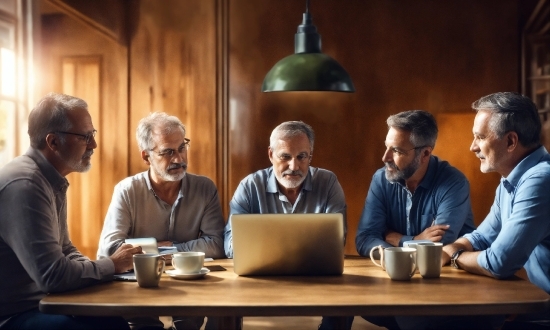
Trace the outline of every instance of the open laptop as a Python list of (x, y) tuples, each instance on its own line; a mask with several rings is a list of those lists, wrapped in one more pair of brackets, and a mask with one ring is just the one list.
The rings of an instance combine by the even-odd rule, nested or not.
[(233, 240), (233, 246), (234, 272), (239, 275), (339, 275), (343, 273), (344, 255), (344, 235), (343, 216), (339, 213), (319, 214), (235, 214), (231, 216), (231, 221)]

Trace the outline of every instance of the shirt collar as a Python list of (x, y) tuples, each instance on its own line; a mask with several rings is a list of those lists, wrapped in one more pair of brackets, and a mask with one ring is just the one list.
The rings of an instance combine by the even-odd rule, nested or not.
[(548, 155), (548, 153), (544, 146), (541, 146), (520, 161), (514, 168), (506, 178), (501, 178), (501, 181), (506, 189), (510, 192), (510, 190), (517, 186), (518, 182), (525, 172), (539, 163), (544, 156)]
[[(271, 193), (277, 193), (279, 190), (276, 177), (274, 173), (274, 169), (272, 166), (269, 171), (267, 182), (266, 192)], [(313, 169), (309, 165), (307, 174), (305, 179), (302, 185), (302, 190), (311, 191), (312, 189), (312, 177), (311, 173)]]
[(37, 165), (41, 172), (48, 181), (54, 190), (55, 191), (61, 191), (65, 192), (68, 188), (69, 184), (68, 180), (58, 172), (56, 168), (51, 164), (39, 150), (30, 147), (25, 154), (27, 156), (31, 158)]

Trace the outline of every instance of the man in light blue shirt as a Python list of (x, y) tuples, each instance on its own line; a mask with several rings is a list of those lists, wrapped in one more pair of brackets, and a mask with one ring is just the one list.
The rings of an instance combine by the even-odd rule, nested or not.
[[(472, 108), (477, 111), (473, 129), (474, 139), (470, 148), (480, 160), (480, 168), (483, 173), (496, 172), (502, 176), (501, 182), (496, 191), (495, 200), (488, 215), (476, 230), (453, 243), (444, 247), (443, 264), (451, 262), (452, 266), (473, 273), (501, 279), (512, 276), (515, 272), (524, 267), (531, 282), (550, 294), (550, 156), (547, 151), (540, 143), (541, 124), (537, 109), (531, 100), (519, 94), (506, 92), (488, 95), (473, 103)], [(545, 319), (547, 326), (550, 319), (549, 311), (544, 315), (522, 316), (518, 319)], [(526, 323), (523, 327), (528, 328), (534, 325)]]
[(453, 242), (458, 237), (474, 229), (469, 190), (469, 182), (461, 172), (432, 154), (438, 131), (436, 121), (430, 113), (420, 110), (404, 111), (391, 116), (387, 120), (389, 130), (385, 140), (386, 150), (382, 158), (386, 166), (378, 170), (373, 176), (359, 224), (356, 239), (357, 250), (360, 255), (367, 256), (372, 248), (379, 245), (384, 247), (403, 246), (404, 241), (425, 239), (446, 244)]
[[(342, 213), (344, 217), (344, 240), (346, 229), (346, 206), (344, 193), (334, 173), (327, 170), (310, 166), (314, 144), (314, 131), (310, 126), (300, 121), (289, 121), (281, 124), (274, 129), (271, 135), (268, 150), (268, 155), (273, 166), (256, 172), (249, 175), (241, 181), (230, 203), (230, 215), (225, 230), (225, 237), (224, 246), (227, 257), (232, 258), (233, 254), (231, 222), (231, 214), (262, 213)], [(345, 317), (343, 321), (335, 317), (323, 317), (322, 323), (319, 329), (330, 329), (334, 327), (334, 323), (345, 323), (350, 329), (354, 317)]]

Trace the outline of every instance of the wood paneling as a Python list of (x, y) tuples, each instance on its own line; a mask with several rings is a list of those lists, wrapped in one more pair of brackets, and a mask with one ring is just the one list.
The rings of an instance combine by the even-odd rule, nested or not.
[[(373, 172), (382, 166), (383, 143), (387, 130), (385, 119), (392, 114), (409, 109), (424, 109), (436, 115), (457, 112), (469, 112), (471, 102), (491, 92), (518, 90), (519, 66), (518, 2), (514, 0), (463, 1), (459, 2), (437, 1), (370, 1), (356, 0), (342, 1), (320, 0), (312, 1), (310, 12), (321, 36), (323, 52), (338, 60), (351, 75), (357, 91), (353, 94), (309, 93), (261, 93), (260, 89), (264, 76), (277, 61), (293, 52), (293, 38), (305, 8), (305, 1), (285, 0), (231, 0), (229, 11), (230, 32), (229, 75), (229, 190), (234, 191), (241, 179), (249, 173), (268, 166), (267, 150), (269, 134), (276, 125), (285, 120), (303, 120), (314, 127), (317, 137), (312, 165), (335, 171), (344, 189), (348, 206), (348, 236), (346, 253), (356, 254), (354, 243), (356, 229)], [(437, 149), (454, 148), (455, 142), (440, 140)], [(478, 203), (491, 205), (492, 199), (483, 195)], [(474, 179), (469, 177), (471, 183), (477, 185)]]
[[(98, 248), (98, 240), (102, 227), (102, 218), (101, 209), (95, 206), (101, 205), (101, 195), (94, 193), (101, 190), (101, 180), (102, 166), (101, 151), (93, 156), (93, 165), (90, 171), (84, 174), (78, 173), (72, 173), (67, 176), (70, 186), (67, 195), (67, 218), (71, 238), (78, 243), (78, 247), (82, 253), (88, 256), (94, 256)], [(94, 56), (88, 57), (71, 57), (62, 59), (62, 92), (69, 95), (77, 95), (88, 103), (88, 109), (95, 127), (98, 131), (102, 131), (101, 123), (99, 119), (101, 114), (101, 76), (101, 58)]]
[(152, 111), (164, 111), (177, 116), (186, 124), (192, 144), (189, 154), (189, 171), (210, 177), (217, 183), (225, 210), (240, 180), (250, 173), (270, 165), (267, 155), (268, 140), (272, 129), (284, 120), (302, 120), (313, 126), (317, 135), (312, 165), (335, 171), (345, 191), (348, 207), (348, 236), (346, 253), (355, 254), (354, 237), (372, 175), (382, 164), (383, 143), (387, 130), (385, 119), (392, 114), (409, 109), (422, 109), (432, 112), (440, 121), (440, 136), (435, 152), (466, 173), (471, 183), (476, 223), (483, 216), (494, 195), (494, 176), (480, 174), (477, 161), (467, 149), (471, 140), (471, 102), (486, 94), (498, 91), (514, 91), (519, 89), (519, 0), (469, 0), (458, 2), (427, 0), (412, 1), (314, 0), (309, 9), (323, 41), (322, 50), (340, 62), (352, 76), (357, 92), (352, 94), (322, 93), (262, 93), (260, 89), (264, 76), (277, 61), (293, 52), (294, 35), (305, 8), (305, 1), (287, 0), (131, 0), (126, 2), (129, 48), (82, 24), (63, 16), (51, 14), (43, 18), (43, 91), (60, 90), (61, 56), (95, 55), (102, 58), (100, 146), (102, 165), (101, 208), (104, 215), (112, 193), (112, 186), (122, 178), (147, 169), (140, 159), (134, 135), (138, 121)]
[(73, 18), (62, 13), (52, 13), (42, 16), (41, 35), (41, 43), (37, 46), (42, 54), (41, 61), (37, 66), (39, 73), (40, 97), (49, 92), (65, 92), (81, 98), (88, 102), (94, 125), (98, 130), (96, 137), (98, 146), (92, 158), (92, 169), (89, 173), (69, 175), (70, 185), (69, 192), (71, 200), (69, 200), (71, 236), (76, 246), (89, 257), (95, 258), (99, 235), (115, 184), (128, 175), (128, 110), (127, 101), (128, 91), (127, 50), (125, 46)]
[(186, 137), (191, 139), (191, 147), (188, 152), (189, 172), (207, 176), (216, 182), (217, 178), (216, 149), (217, 145), (216, 78), (216, 9), (214, 0), (196, 0), (192, 1), (166, 0), (161, 2), (154, 0), (131, 1), (133, 15), (131, 18), (133, 26), (130, 43), (130, 116), (129, 129), (131, 137), (130, 142), (130, 175), (148, 169), (141, 159), (134, 135), (139, 121), (150, 112), (161, 111), (177, 116), (186, 126)]

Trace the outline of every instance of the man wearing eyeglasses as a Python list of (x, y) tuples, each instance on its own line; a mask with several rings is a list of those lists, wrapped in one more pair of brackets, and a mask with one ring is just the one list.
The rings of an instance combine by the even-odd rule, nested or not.
[[(361, 256), (368, 256), (372, 248), (379, 245), (384, 247), (403, 246), (404, 242), (412, 240), (425, 240), (450, 244), (458, 237), (470, 232), (474, 229), (469, 192), (469, 182), (461, 172), (432, 154), (437, 137), (438, 130), (435, 118), (429, 113), (420, 109), (398, 113), (387, 118), (388, 131), (385, 142), (386, 150), (382, 158), (385, 166), (377, 171), (373, 176), (359, 224), (356, 236), (356, 249)], [(367, 321), (393, 329), (399, 328), (392, 317), (375, 318), (370, 316)]]
[(91, 158), (97, 145), (94, 137), (96, 132), (85, 102), (78, 98), (61, 94), (50, 93), (40, 100), (28, 117), (28, 130), (31, 146), (26, 153), (7, 164), (0, 171), (0, 259), (2, 263), (0, 270), (0, 329), (129, 329), (128, 324), (122, 317), (82, 317), (63, 315), (42, 314), (38, 309), (39, 302), (47, 293), (73, 290), (113, 279), (113, 274), (124, 272), (132, 268), (132, 255), (141, 252), (141, 248), (127, 244), (119, 246), (108, 259), (93, 261), (82, 255), (70, 241), (67, 226), (67, 201), (66, 194), (69, 184), (65, 176), (73, 172), (87, 172), (91, 166)]
[[(224, 220), (216, 186), (208, 177), (187, 173), (187, 152), (191, 141), (185, 137), (186, 131), (184, 126), (178, 118), (161, 112), (154, 112), (142, 119), (138, 124), (136, 136), (142, 159), (149, 166), (149, 170), (124, 179), (115, 186), (112, 200), (107, 213), (101, 235), (98, 252), (98, 258), (108, 257), (128, 238), (156, 237), (158, 246), (173, 246), (179, 251), (196, 251), (205, 252), (205, 256), (211, 258), (224, 258), (223, 237)], [(203, 323), (204, 317), (193, 318), (173, 317), (176, 329), (199, 329)], [(207, 328), (214, 325), (209, 317)]]
[[(313, 151), (315, 135), (311, 126), (301, 121), (288, 121), (277, 126), (272, 132), (268, 149), (268, 156), (273, 166), (258, 171), (249, 175), (241, 181), (230, 202), (230, 216), (225, 229), (225, 252), (227, 257), (233, 258), (233, 247), (231, 221), (231, 214), (266, 213), (342, 213), (344, 218), (344, 240), (346, 229), (346, 205), (344, 193), (334, 173), (327, 170), (310, 166)], [(338, 318), (334, 317), (324, 317), (319, 329), (331, 329), (345, 322), (347, 329), (351, 328), (353, 317)]]

